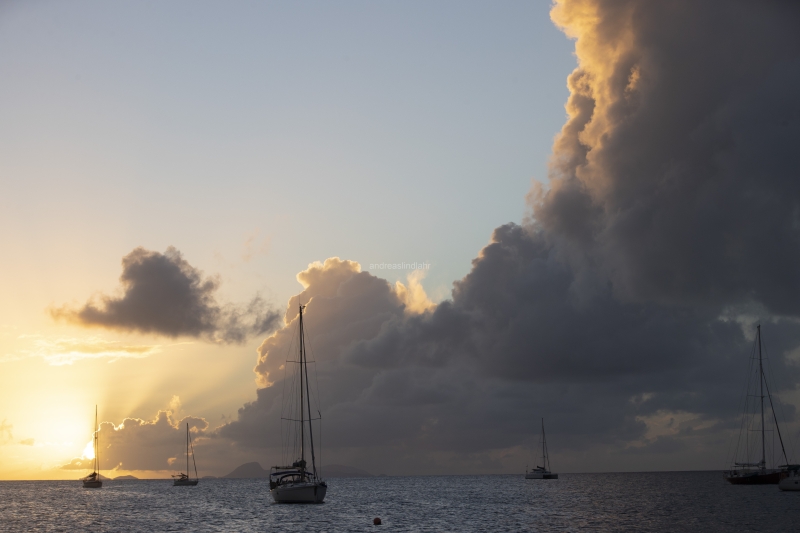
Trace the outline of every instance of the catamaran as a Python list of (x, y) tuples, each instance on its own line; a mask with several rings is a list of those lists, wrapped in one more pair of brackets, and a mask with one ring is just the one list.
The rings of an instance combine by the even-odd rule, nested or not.
[(549, 456), (546, 443), (546, 439), (543, 420), (542, 417), (542, 466), (538, 466), (530, 471), (526, 469), (525, 479), (558, 479), (558, 474), (550, 472), (550, 467)]
[[(311, 403), (308, 375), (308, 363), (306, 355), (306, 343), (304, 334), (303, 313), (305, 306), (299, 305), (299, 324), (298, 361), (287, 360), (286, 364), (293, 363), (298, 364), (299, 382), (298, 380), (299, 403), (294, 405), (289, 397), (289, 413), (282, 419), (294, 424), (292, 451), (287, 452), (295, 457), (290, 466), (272, 466), (270, 472), (270, 491), (276, 503), (322, 503), (327, 492), (327, 483), (320, 478), (317, 469), (312, 428)], [(311, 464), (310, 469), (306, 459), (306, 451), (310, 451)], [(292, 407), (299, 407), (299, 411), (293, 411)], [(290, 391), (295, 387), (289, 382)], [(305, 441), (308, 440), (308, 448)]]
[[(733, 484), (778, 484), (787, 474), (788, 461), (763, 366), (762, 343), (760, 324), (758, 327), (751, 358), (751, 366), (740, 432), (733, 458), (731, 468), (723, 473), (725, 479)], [(766, 424), (768, 420), (764, 413), (765, 398), (768, 399), (775, 430), (772, 434), (773, 440), (776, 432), (777, 434), (785, 463), (779, 467), (767, 468)], [(756, 461), (756, 453), (760, 450), (760, 460)], [(760, 410), (760, 423), (756, 426), (758, 414)], [(753, 356), (757, 350), (757, 359)]]
[(98, 437), (99, 431), (97, 409), (96, 405), (96, 417), (95, 426), (93, 434), (93, 472), (82, 479), (84, 489), (85, 488), (101, 488), (103, 483), (102, 482), (100, 474), (99, 461), (99, 454)]
[[(186, 428), (186, 473), (177, 474), (172, 476), (174, 480), (173, 486), (197, 486), (199, 479), (197, 472), (195, 459), (189, 431), (189, 426), (187, 421)], [(189, 475), (189, 461), (190, 449), (195, 472), (195, 478), (191, 479)]]

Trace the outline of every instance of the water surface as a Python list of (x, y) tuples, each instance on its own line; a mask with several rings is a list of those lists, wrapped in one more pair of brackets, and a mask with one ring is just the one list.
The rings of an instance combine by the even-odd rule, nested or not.
[(281, 505), (272, 503), (266, 480), (201, 480), (197, 487), (173, 487), (170, 481), (109, 481), (99, 490), (82, 489), (80, 481), (0, 481), (0, 530), (7, 531), (209, 532), (301, 531), (376, 531), (372, 518), (380, 516), (383, 522), (378, 531), (582, 531), (615, 532), (621, 531), (772, 532), (800, 531), (800, 492), (780, 492), (776, 486), (734, 486), (726, 483), (719, 472), (675, 472), (665, 473), (563, 474), (559, 480), (526, 480), (521, 476), (446, 476), (331, 479), (324, 505)]

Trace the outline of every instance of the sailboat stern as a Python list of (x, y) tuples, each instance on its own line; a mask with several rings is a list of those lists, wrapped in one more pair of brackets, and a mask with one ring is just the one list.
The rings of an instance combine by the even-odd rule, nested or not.
[(270, 493), (276, 503), (323, 503), (327, 490), (327, 483), (318, 479), (313, 473), (309, 473), (302, 468), (286, 467), (272, 467), (270, 474)]
[(103, 483), (98, 473), (96, 472), (82, 479), (83, 487), (86, 488), (101, 488)]
[(269, 491), (276, 503), (322, 503), (325, 497), (327, 490), (327, 485), (325, 482), (315, 481), (317, 482), (294, 483), (290, 483), (279, 485)]
[(767, 470), (746, 471), (740, 470), (724, 471), (724, 478), (730, 483), (736, 485), (750, 485), (773, 484), (778, 484), (788, 474), (784, 471), (767, 469)]

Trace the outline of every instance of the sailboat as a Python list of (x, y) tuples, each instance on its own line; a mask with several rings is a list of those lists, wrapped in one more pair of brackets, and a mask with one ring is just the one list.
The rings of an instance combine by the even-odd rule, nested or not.
[(102, 488), (102, 482), (99, 470), (99, 450), (98, 441), (99, 429), (98, 424), (97, 405), (96, 407), (96, 417), (95, 426), (93, 434), (93, 449), (94, 453), (93, 464), (93, 472), (82, 479), (84, 489), (85, 488)]
[(786, 465), (787, 469), (786, 477), (782, 478), (779, 483), (779, 489), (782, 491), (800, 491), (800, 465)]
[[(195, 459), (193, 450), (193, 446), (191, 442), (188, 421), (186, 427), (186, 473), (177, 474), (172, 476), (174, 480), (173, 486), (197, 486), (199, 479), (197, 472)], [(189, 476), (189, 463), (190, 447), (191, 449), (191, 455), (196, 477), (192, 480)]]
[[(758, 376), (757, 390), (751, 390), (752, 380), (749, 380), (744, 412), (742, 418), (742, 424), (731, 468), (723, 473), (725, 479), (732, 484), (778, 484), (780, 480), (787, 476), (787, 470), (778, 468), (767, 468), (766, 454), (767, 450), (765, 422), (768, 421), (764, 414), (765, 398), (769, 400), (769, 405), (785, 463), (783, 467), (787, 467), (788, 461), (768, 385), (763, 368), (761, 329), (759, 324), (753, 350), (757, 350), (757, 369), (753, 369), (756, 359), (751, 356), (751, 377)], [(753, 407), (755, 412), (760, 410), (760, 427), (753, 429), (752, 425), (756, 422), (757, 412), (750, 413), (749, 407)], [(756, 452), (760, 449), (760, 460), (754, 461)], [(752, 442), (750, 437), (754, 434), (757, 438), (760, 432), (760, 439), (756, 438), (756, 442)], [(738, 457), (743, 457), (743, 461), (737, 461)], [(758, 401), (751, 402), (751, 398)]]
[[(311, 404), (308, 381), (308, 363), (306, 355), (306, 345), (304, 334), (303, 313), (305, 306), (299, 305), (299, 347), (298, 361), (286, 361), (298, 364), (299, 374), (298, 390), (299, 394), (299, 412), (289, 413), (284, 420), (294, 423), (294, 445), (291, 453), (300, 455), (288, 466), (273, 466), (270, 470), (270, 491), (276, 503), (322, 503), (327, 492), (327, 483), (319, 477), (317, 470), (312, 427)], [(310, 469), (306, 459), (306, 451), (310, 451), (311, 464)], [(291, 390), (295, 390), (293, 384), (287, 383)], [(308, 439), (308, 448), (305, 446)]]
[(549, 456), (546, 443), (546, 439), (543, 420), (542, 417), (542, 466), (538, 466), (530, 471), (526, 469), (525, 479), (558, 479), (558, 474), (550, 472), (550, 467)]

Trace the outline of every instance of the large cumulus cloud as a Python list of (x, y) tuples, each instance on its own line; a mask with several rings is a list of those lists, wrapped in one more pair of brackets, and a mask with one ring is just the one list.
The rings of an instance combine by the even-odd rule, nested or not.
[[(589, 303), (572, 300), (569, 272), (560, 272), (565, 282), (547, 288), (558, 276), (539, 277), (547, 262), (530, 245), (530, 235), (517, 225), (500, 228), (469, 276), (457, 284), (453, 299), (440, 304), (434, 311), (409, 314), (388, 282), (335, 259), (325, 262), (339, 268), (322, 269), (304, 292), (316, 294), (308, 300), (305, 316), (322, 406), (325, 453), (334, 460), (392, 473), (507, 471), (524, 463), (535, 443), (536, 417), (545, 415), (562, 451), (581, 452), (578, 460), (569, 460), (571, 468), (625, 467), (621, 458), (587, 459), (587, 454), (656, 451), (678, 452), (688, 438), (709, 457), (727, 444), (709, 429), (726, 430), (738, 400), (738, 384), (748, 344), (738, 323), (686, 309), (671, 312), (663, 307), (616, 303), (606, 292)], [(238, 420), (219, 429), (219, 435), (279, 462), (280, 438), (290, 428), (281, 426), (285, 364), (296, 352), (297, 306), (290, 304), (286, 326), (261, 344), (256, 372), (260, 383), (270, 385), (258, 390), (258, 399), (240, 410)], [(792, 328), (774, 325), (772, 330), (785, 338)], [(520, 272), (496, 271), (515, 264)], [(482, 295), (469, 293), (479, 287), (487, 290)], [(712, 437), (698, 437), (699, 428)]]
[(65, 319), (86, 326), (96, 326), (113, 329), (161, 334), (172, 337), (183, 336), (200, 337), (215, 341), (241, 343), (249, 337), (270, 331), (278, 323), (279, 315), (270, 309), (261, 298), (256, 297), (247, 305), (219, 305), (215, 297), (220, 282), (215, 277), (203, 277), (202, 272), (188, 263), (177, 249), (170, 247), (163, 254), (138, 247), (122, 259), (121, 296), (101, 296), (77, 308), (65, 307), (51, 309), (51, 315), (55, 318)]
[(578, 67), (569, 78), (568, 120), (554, 146), (550, 189), (534, 198), (536, 222), (553, 238), (561, 238), (572, 253), (573, 267), (598, 269), (613, 282), (616, 297), (696, 305), (757, 301), (776, 314), (800, 314), (800, 182), (797, 178), (800, 107), (795, 91), (800, 83), (800, 4), (788, 2), (711, 1), (639, 2), (624, 0), (570, 0), (557, 3), (551, 18), (576, 40)]
[[(389, 284), (344, 262), (303, 273), (309, 330), (313, 332), (327, 443), (336, 460), (404, 472), (512, 470), (530, 454), (538, 416), (546, 416), (566, 468), (717, 468), (725, 466), (724, 450), (735, 423), (739, 390), (756, 320), (763, 322), (780, 391), (795, 389), (799, 375), (792, 356), (800, 343), (800, 192), (796, 173), (800, 132), (800, 102), (794, 93), (800, 79), (800, 6), (779, 2), (709, 1), (640, 2), (631, 0), (562, 0), (553, 7), (552, 18), (575, 41), (578, 66), (569, 78), (568, 120), (554, 143), (549, 187), (534, 187), (529, 196), (531, 211), (525, 223), (498, 227), (466, 277), (455, 283), (452, 298), (431, 309), (409, 314)], [(278, 447), (282, 364), (290, 347), (297, 301), (291, 301), (284, 328), (262, 343), (256, 370), (260, 386), (258, 400), (240, 409), (239, 420), (219, 430), (245, 447)], [(784, 411), (793, 419), (794, 406), (785, 404)]]

